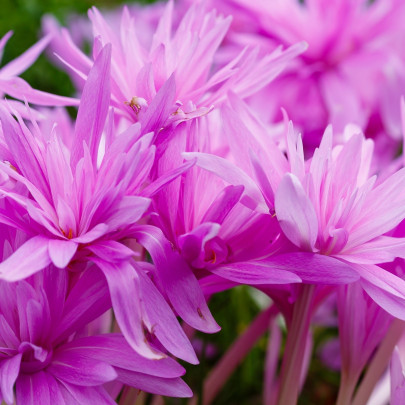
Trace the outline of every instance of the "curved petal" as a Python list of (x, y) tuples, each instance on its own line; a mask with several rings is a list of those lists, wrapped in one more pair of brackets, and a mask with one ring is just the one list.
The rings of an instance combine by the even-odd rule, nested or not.
[(13, 388), (16, 380), (19, 374), (22, 355), (23, 354), (19, 354), (9, 359), (4, 360), (0, 362), (0, 395), (2, 395), (5, 402), (10, 404), (14, 402), (14, 397)]
[(55, 266), (59, 268), (65, 268), (69, 263), (73, 257), (77, 250), (78, 244), (74, 242), (69, 240), (65, 240), (51, 239), (49, 242), (49, 254), (50, 258)]
[(199, 330), (209, 333), (217, 332), (220, 328), (215, 321), (210, 312), (198, 282), (192, 271), (178, 253), (174, 251), (170, 243), (164, 236), (161, 230), (155, 227), (147, 225), (144, 225), (137, 228), (133, 234), (138, 240), (149, 252), (156, 267), (157, 273), (174, 308), (181, 317), (191, 326)]
[(336, 285), (350, 283), (357, 281), (360, 277), (351, 264), (344, 262), (333, 257), (318, 254), (303, 252), (293, 252), (289, 253), (273, 256), (262, 261), (275, 269), (286, 270), (290, 271), (298, 275), (304, 283), (317, 284)]
[(128, 262), (114, 263), (110, 263), (95, 257), (93, 260), (100, 268), (106, 277), (109, 288), (112, 304), (117, 321), (125, 337), (134, 350), (145, 357), (151, 359), (159, 359), (165, 356), (154, 350), (148, 344), (145, 337), (143, 329), (143, 324), (140, 300), (136, 277), (137, 277), (135, 270)]
[(275, 195), (275, 206), (277, 218), (284, 233), (291, 242), (302, 249), (312, 251), (317, 238), (318, 228), (318, 223), (316, 213), (311, 201), (306, 194), (298, 178), (292, 174), (287, 173), (281, 181)]
[(298, 283), (302, 282), (301, 278), (293, 272), (287, 270), (283, 270), (279, 268), (275, 268), (270, 264), (264, 261), (253, 261), (240, 262), (223, 265), (210, 269), (211, 272), (219, 276), (237, 283), (252, 285), (263, 284), (281, 284)]
[(0, 263), (0, 279), (8, 281), (15, 281), (24, 279), (41, 270), (51, 263), (51, 259), (48, 250), (49, 239), (42, 236), (35, 236), (27, 241), (21, 246), (10, 256), (7, 259)]
[(405, 320), (405, 280), (402, 279), (378, 266), (372, 265), (353, 265), (353, 268), (357, 271), (361, 278), (361, 282), (362, 286), (369, 296), (382, 308), (395, 317), (400, 319)]

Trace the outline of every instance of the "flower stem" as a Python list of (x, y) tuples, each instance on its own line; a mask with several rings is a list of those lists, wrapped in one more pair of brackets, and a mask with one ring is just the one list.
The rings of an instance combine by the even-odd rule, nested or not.
[(338, 397), (336, 405), (350, 405), (352, 396), (356, 387), (359, 376), (350, 375), (343, 371), (342, 371), (341, 375), (341, 379), (339, 389)]
[(278, 400), (278, 405), (295, 405), (298, 399), (299, 389), (305, 350), (312, 312), (312, 304), (315, 287), (314, 285), (300, 285), (301, 289), (297, 300), (294, 305), (292, 320), (290, 329), (287, 336), (286, 348), (282, 363), (281, 374), (280, 388)]
[(218, 393), (234, 370), (248, 353), (260, 337), (267, 331), (270, 320), (277, 314), (278, 310), (274, 305), (262, 312), (257, 316), (246, 330), (237, 339), (228, 350), (208, 376), (204, 384), (204, 398), (203, 405), (210, 405)]
[(361, 405), (366, 404), (375, 386), (383, 374), (383, 373), (387, 367), (394, 349), (405, 328), (405, 322), (396, 318), (392, 323), (388, 331), (386, 336), (380, 345), (370, 364), (353, 400), (352, 405)]

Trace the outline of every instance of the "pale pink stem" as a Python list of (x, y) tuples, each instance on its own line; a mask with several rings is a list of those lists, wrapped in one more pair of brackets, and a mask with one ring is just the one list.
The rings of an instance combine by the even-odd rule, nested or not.
[(361, 382), (353, 400), (352, 405), (361, 405), (366, 404), (374, 388), (388, 366), (392, 353), (405, 328), (405, 322), (396, 318), (392, 323), (388, 331), (386, 336), (380, 345), (369, 366), (362, 381)]
[(353, 374), (349, 374), (344, 370), (342, 370), (341, 375), (341, 379), (339, 389), (338, 397), (336, 405), (350, 405), (352, 396), (356, 387), (360, 373)]
[(315, 287), (314, 285), (301, 285), (298, 298), (294, 305), (292, 320), (290, 328), (288, 331), (285, 353), (283, 359), (281, 371), (280, 390), (278, 400), (278, 405), (296, 405), (298, 398), (301, 375), (303, 367), (305, 352), (312, 313), (312, 304)]
[(269, 337), (266, 354), (265, 370), (264, 375), (264, 391), (263, 395), (264, 399), (264, 404), (269, 405), (274, 405), (276, 401), (277, 397), (278, 383), (276, 376), (279, 356), (282, 340), (282, 334), (276, 317), (272, 322), (269, 331)]
[(227, 351), (216, 366), (207, 377), (204, 384), (204, 391), (203, 405), (210, 405), (214, 399), (226, 382), (232, 373), (245, 357), (260, 337), (267, 331), (270, 320), (279, 310), (274, 306), (272, 306), (259, 314), (245, 331), (237, 339)]

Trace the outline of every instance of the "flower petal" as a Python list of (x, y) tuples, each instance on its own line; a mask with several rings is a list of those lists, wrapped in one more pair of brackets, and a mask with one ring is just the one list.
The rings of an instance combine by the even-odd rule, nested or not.
[(334, 285), (344, 284), (357, 281), (359, 277), (357, 273), (350, 264), (329, 256), (304, 252), (294, 252), (273, 256), (262, 260), (275, 269), (286, 270), (290, 271), (298, 275), (304, 283)]
[(291, 242), (302, 249), (312, 251), (317, 238), (318, 228), (318, 223), (316, 213), (311, 201), (307, 196), (298, 178), (288, 172), (281, 181), (275, 195), (275, 206), (277, 218), (284, 233)]
[(66, 240), (50, 239), (49, 242), (49, 250), (48, 250), (50, 258), (55, 266), (59, 268), (65, 268), (70, 262), (77, 250), (78, 244), (70, 240)]
[(211, 272), (219, 276), (237, 283), (252, 285), (263, 284), (280, 284), (299, 283), (302, 281), (300, 277), (291, 271), (283, 270), (279, 268), (275, 268), (270, 264), (265, 261), (257, 261), (253, 260), (244, 262), (230, 263), (225, 265), (221, 265), (215, 268), (210, 269)]
[(10, 256), (7, 259), (0, 263), (0, 279), (8, 281), (15, 281), (24, 279), (41, 270), (51, 263), (51, 259), (48, 250), (49, 239), (42, 236), (35, 236), (27, 241), (21, 246)]
[(217, 332), (219, 327), (213, 318), (210, 312), (198, 282), (192, 271), (178, 253), (173, 250), (169, 242), (164, 236), (160, 229), (152, 226), (144, 225), (134, 231), (133, 235), (149, 252), (156, 267), (157, 273), (174, 308), (181, 317), (191, 326), (199, 330), (209, 333)]

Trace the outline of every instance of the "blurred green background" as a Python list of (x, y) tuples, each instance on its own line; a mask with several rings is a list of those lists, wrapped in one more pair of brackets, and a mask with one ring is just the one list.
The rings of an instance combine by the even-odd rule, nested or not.
[[(95, 6), (101, 9), (111, 9), (124, 4), (146, 4), (154, 2), (153, 0), (124, 1), (120, 0), (7, 0), (1, 0), (0, 5), (0, 38), (10, 30), (14, 32), (5, 49), (3, 58), (2, 65), (15, 58), (22, 53), (37, 41), (41, 34), (41, 19), (46, 14), (52, 14), (63, 24), (67, 23), (69, 17), (73, 14), (79, 14), (86, 15), (87, 11), (90, 7)], [(31, 84), (31, 86), (41, 90), (68, 96), (73, 95), (74, 89), (68, 76), (53, 66), (45, 56), (42, 54), (33, 67), (24, 72), (21, 76)]]
[[(41, 26), (41, 18), (46, 14), (53, 14), (62, 24), (66, 24), (72, 14), (85, 14), (90, 7), (94, 5), (101, 9), (110, 9), (126, 3), (152, 4), (153, 0), (133, 1), (107, 0), (2, 0), (0, 16), (0, 37), (12, 29), (14, 32), (5, 49), (2, 65), (18, 56), (36, 42), (40, 36)], [(231, 344), (245, 329), (260, 310), (258, 303), (254, 300), (248, 287), (239, 287), (235, 289), (219, 294), (211, 300), (210, 307), (217, 321), (222, 328), (221, 332), (213, 335), (197, 334), (202, 349), (198, 354), (202, 361), (199, 366), (183, 365), (188, 369), (184, 379), (192, 388), (195, 393), (201, 392), (202, 382), (204, 378)], [(232, 376), (214, 402), (217, 405), (257, 405), (262, 403), (262, 391), (263, 369), (266, 352), (267, 336), (263, 336), (258, 343)], [(310, 373), (300, 400), (300, 404), (334, 405), (336, 396), (339, 377), (337, 373), (327, 370), (318, 359), (314, 359), (311, 365)], [(61, 71), (50, 62), (45, 55), (41, 55), (35, 64), (20, 76), (26, 80), (35, 88), (57, 94), (69, 96), (74, 94), (74, 88), (67, 74)], [(328, 337), (324, 331), (315, 331), (315, 343), (316, 347)], [(167, 404), (186, 404), (187, 400), (166, 399)], [(213, 348), (215, 353), (208, 356), (207, 348)]]

